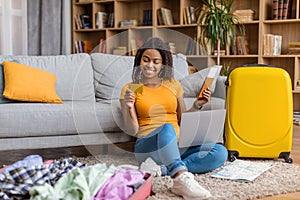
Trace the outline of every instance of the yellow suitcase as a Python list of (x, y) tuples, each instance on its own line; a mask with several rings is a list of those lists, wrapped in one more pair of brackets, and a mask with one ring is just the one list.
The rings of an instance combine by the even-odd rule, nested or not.
[(228, 76), (227, 83), (226, 110), (227, 109), (225, 124), (225, 146), (227, 147), (229, 155), (229, 160), (232, 161), (237, 157), (273, 158), (284, 158), (287, 163), (292, 163), (292, 159), (289, 157), (292, 145), (293, 123), (293, 111), (292, 84), (288, 73), (283, 69), (274, 67), (258, 66), (253, 66), (249, 67), (239, 67), (234, 69)]

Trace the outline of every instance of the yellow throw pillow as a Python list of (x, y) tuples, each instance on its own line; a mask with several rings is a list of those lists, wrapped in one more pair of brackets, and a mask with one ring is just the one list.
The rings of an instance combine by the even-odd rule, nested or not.
[(36, 102), (55, 103), (63, 103), (56, 93), (56, 89), (55, 85), (56, 81), (56, 76), (48, 72), (39, 69), (14, 62), (9, 62), (5, 61), (3, 62), (4, 70), (4, 78), (5, 86), (3, 96), (9, 99), (17, 100), (22, 101)]

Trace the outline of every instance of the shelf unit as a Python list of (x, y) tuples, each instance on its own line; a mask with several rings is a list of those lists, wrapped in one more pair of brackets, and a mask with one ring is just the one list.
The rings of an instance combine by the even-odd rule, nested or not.
[[(119, 46), (123, 46), (127, 47), (127, 51), (131, 53), (131, 40), (136, 40), (145, 41), (148, 37), (157, 36), (169, 43), (176, 44), (176, 53), (182, 53), (187, 55), (188, 62), (199, 70), (215, 64), (217, 57), (213, 55), (203, 55), (197, 50), (191, 53), (186, 53), (190, 43), (199, 33), (200, 27), (196, 24), (184, 24), (183, 9), (188, 6), (202, 7), (202, 0), (72, 0), (72, 15), (87, 14), (91, 16), (91, 22), (92, 28), (88, 29), (81, 29), (77, 30), (75, 19), (73, 19), (73, 32), (72, 30), (73, 51), (75, 54), (75, 41), (82, 40), (87, 40), (91, 41), (94, 53), (98, 51), (99, 40), (102, 39), (106, 41), (106, 53), (112, 53), (113, 49)], [(235, 0), (233, 5), (232, 10), (240, 9), (250, 9), (254, 10), (253, 21), (244, 23), (250, 51), (249, 55), (227, 55), (221, 56), (221, 65), (227, 65), (230, 63), (233, 68), (246, 64), (260, 63), (278, 66), (286, 70), (290, 75), (292, 81), (294, 105), (294, 111), (300, 111), (300, 71), (300, 55), (288, 55), (287, 50), (288, 42), (300, 42), (300, 34), (296, 31), (300, 29), (300, 0), (293, 0), (291, 15), (291, 19), (281, 20), (272, 20), (272, 14), (273, 0), (251, 0), (247, 1), (239, 0)], [(277, 56), (263, 56), (263, 35), (267, 33), (282, 35), (281, 55)], [(113, 13), (114, 17), (113, 27), (96, 29), (96, 13), (99, 11)], [(157, 9), (162, 7), (169, 8), (172, 12), (174, 25), (159, 25), (157, 18)], [(152, 9), (152, 14), (150, 17), (152, 21), (152, 25), (142, 26), (144, 11), (146, 9)], [(132, 27), (120, 28), (120, 22), (123, 20), (130, 20), (132, 19), (138, 20), (138, 26)]]

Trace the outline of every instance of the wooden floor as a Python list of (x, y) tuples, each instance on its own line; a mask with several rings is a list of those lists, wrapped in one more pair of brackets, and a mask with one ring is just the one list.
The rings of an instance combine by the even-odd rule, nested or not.
[[(293, 163), (299, 164), (300, 166), (300, 126), (295, 125), (294, 127), (293, 136), (293, 143), (291, 155), (290, 157), (293, 159)], [(299, 200), (300, 198), (300, 192), (295, 192), (297, 193), (291, 193), (283, 195), (273, 196), (259, 199), (262, 200)]]
[[(78, 147), (64, 148), (52, 149), (36, 150), (14, 151), (9, 151), (5, 152), (5, 151), (0, 152), (0, 166), (10, 164), (18, 160), (23, 159), (25, 155), (37, 154), (41, 155), (45, 160), (50, 159), (56, 159), (65, 156), (75, 155), (78, 156), (86, 156), (96, 153), (95, 151), (102, 152), (105, 151), (116, 151), (115, 145), (109, 146), (105, 148), (99, 149), (99, 147), (95, 150), (94, 147), (87, 147), (87, 149), (84, 147)], [(293, 144), (292, 148), (291, 157), (293, 159), (293, 163), (300, 164), (300, 126), (295, 125), (293, 135)], [(283, 195), (273, 196), (260, 199), (261, 200), (300, 200), (300, 191), (296, 193), (291, 193)], [(132, 151), (132, 144), (128, 144), (126, 145), (118, 145), (117, 151), (121, 149), (121, 150)]]

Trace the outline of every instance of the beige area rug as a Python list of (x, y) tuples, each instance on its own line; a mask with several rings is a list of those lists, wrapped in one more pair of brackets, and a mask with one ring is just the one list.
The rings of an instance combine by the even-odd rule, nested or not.
[[(257, 178), (252, 182), (247, 183), (210, 177), (210, 175), (215, 172), (220, 170), (221, 168), (209, 173), (203, 174), (195, 175), (197, 181), (204, 187), (210, 191), (213, 197), (209, 200), (244, 200), (260, 198), (268, 196), (300, 191), (300, 165), (294, 164), (289, 164), (282, 161), (284, 160), (258, 160), (265, 162), (271, 162), (272, 167)], [(137, 165), (134, 156), (131, 154), (127, 153), (125, 154), (120, 154), (116, 155), (110, 154), (75, 158), (79, 161), (91, 165), (98, 163), (105, 163), (108, 165), (114, 164), (115, 166), (123, 164), (128, 164)], [(173, 199), (182, 199), (182, 198), (173, 194), (170, 189), (173, 183), (171, 178), (168, 175), (163, 177), (155, 177), (153, 180), (153, 189), (156, 193), (147, 199), (152, 200), (160, 199), (162, 200)], [(228, 161), (225, 165), (229, 164)]]

